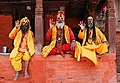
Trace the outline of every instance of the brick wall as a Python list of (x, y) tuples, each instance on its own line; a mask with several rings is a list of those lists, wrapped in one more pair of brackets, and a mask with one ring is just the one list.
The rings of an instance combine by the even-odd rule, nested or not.
[(64, 58), (60, 56), (50, 56), (46, 58), (41, 57), (43, 56), (38, 55), (34, 55), (31, 60), (29, 67), (29, 69), (30, 79), (24, 79), (23, 77), (24, 75), (22, 71), (21, 74), (18, 80), (16, 81), (12, 81), (14, 77), (15, 73), (13, 69), (10, 64), (8, 57), (9, 56), (0, 56), (0, 71), (1, 69), (0, 76), (0, 83), (35, 83), (117, 83), (116, 76), (116, 66), (115, 61), (116, 57), (115, 54), (107, 54), (109, 55), (97, 56), (99, 64), (98, 66), (95, 66), (92, 62), (85, 58), (81, 58), (83, 59), (79, 62), (75, 61), (77, 60), (73, 58), (69, 58), (66, 54), (66, 57)]
[(13, 40), (9, 39), (8, 35), (10, 32), (12, 28), (12, 16), (10, 16), (0, 15), (0, 52), (2, 52), (2, 48), (3, 46), (7, 46), (8, 48), (8, 53), (12, 48), (12, 41)]

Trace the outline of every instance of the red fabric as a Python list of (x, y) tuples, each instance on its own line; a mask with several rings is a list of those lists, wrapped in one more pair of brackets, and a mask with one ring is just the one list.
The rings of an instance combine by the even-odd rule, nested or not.
[[(45, 36), (46, 42), (50, 42), (51, 41), (52, 31), (53, 30), (48, 30), (46, 34), (46, 38)], [(69, 27), (70, 39), (71, 40), (75, 40), (75, 37), (71, 29)]]
[[(67, 44), (63, 44), (62, 47), (61, 51), (63, 51), (63, 53), (67, 52), (67, 50), (70, 54), (74, 55), (75, 51), (76, 50), (71, 50), (70, 47), (71, 44), (69, 43)], [(58, 49), (56, 47), (54, 48), (53, 48), (49, 54), (51, 55), (55, 55), (60, 53)]]
[(49, 42), (50, 42), (52, 34), (52, 30), (48, 30), (46, 34), (45, 41), (46, 39), (46, 44), (47, 46)]
[[(72, 44), (68, 43), (70, 44), (63, 44), (61, 48), (62, 48), (60, 52), (56, 47), (52, 49), (50, 53), (48, 54), (53, 55), (55, 55), (60, 53), (61, 54), (65, 53), (65, 52), (69, 51), (70, 54), (74, 55), (75, 51), (70, 49), (70, 45)], [(47, 46), (49, 42), (50, 44), (52, 34), (52, 30), (48, 30), (46, 36), (46, 42)], [(76, 39), (75, 38), (75, 37), (71, 29), (69, 27), (70, 39), (71, 41)], [(64, 55), (63, 54), (63, 56), (64, 56)]]

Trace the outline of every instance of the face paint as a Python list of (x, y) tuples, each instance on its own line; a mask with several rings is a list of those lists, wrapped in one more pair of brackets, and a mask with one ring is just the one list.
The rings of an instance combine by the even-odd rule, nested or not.
[(56, 22), (56, 25), (59, 29), (61, 27), (62, 29), (65, 23), (64, 20), (65, 20), (64, 11), (58, 11)]
[(23, 19), (22, 25), (20, 29), (22, 30), (22, 33), (26, 33), (28, 31), (29, 27), (29, 22), (25, 19), (24, 21)]
[(59, 10), (57, 14), (56, 25), (58, 28), (63, 28), (63, 27), (65, 24), (65, 14), (63, 8)]
[(26, 20), (24, 20), (22, 24), (22, 25), (27, 26), (29, 25), (29, 22)]
[(64, 15), (62, 14), (58, 14), (57, 17), (57, 21), (60, 23), (64, 22)]
[(60, 10), (60, 12), (59, 10), (57, 16), (57, 20), (60, 24), (61, 23), (65, 20), (64, 11)]

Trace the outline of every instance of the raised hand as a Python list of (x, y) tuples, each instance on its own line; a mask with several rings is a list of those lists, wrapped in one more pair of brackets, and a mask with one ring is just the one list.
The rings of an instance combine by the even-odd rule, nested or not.
[(14, 22), (16, 23), (15, 24), (16, 28), (20, 27), (20, 21), (18, 20)]
[(84, 21), (80, 21), (78, 24), (81, 28), (82, 30), (85, 29), (85, 23), (82, 22)]
[(50, 18), (49, 23), (50, 28), (48, 29), (52, 29), (55, 24), (55, 21), (54, 23), (52, 18), (51, 20)]

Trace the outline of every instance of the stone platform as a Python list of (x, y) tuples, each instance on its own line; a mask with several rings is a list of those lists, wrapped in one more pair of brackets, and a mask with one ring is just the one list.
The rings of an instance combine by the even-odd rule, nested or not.
[(7, 55), (0, 55), (0, 83), (117, 83), (116, 66), (115, 59), (116, 61), (116, 55), (112, 53), (110, 54), (108, 54), (100, 56), (99, 55), (97, 56), (98, 60), (98, 66), (96, 66), (89, 60), (85, 58), (82, 58), (81, 61), (77, 62), (75, 58), (70, 58), (68, 54), (64, 57), (60, 56), (49, 56), (46, 58), (44, 58), (40, 55), (36, 54), (33, 56), (32, 57), (29, 66), (29, 73), (30, 77), (29, 79), (25, 79), (24, 76), (24, 72), (22, 71), (20, 76), (18, 80), (17, 81), (13, 81), (13, 79), (15, 75), (15, 73), (11, 65), (9, 60), (9, 56)]

